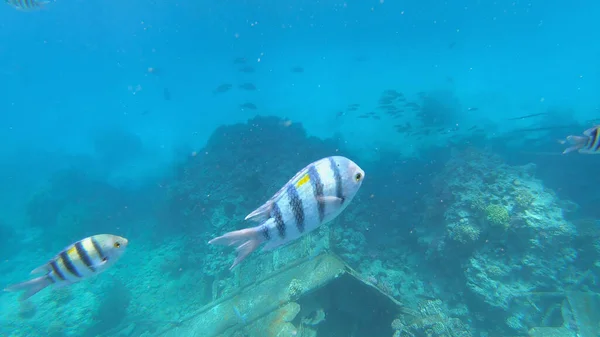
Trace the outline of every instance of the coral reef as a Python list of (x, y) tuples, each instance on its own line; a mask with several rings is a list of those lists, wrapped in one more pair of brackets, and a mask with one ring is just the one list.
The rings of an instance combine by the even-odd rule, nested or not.
[[(505, 329), (523, 332), (540, 318), (539, 313), (532, 312), (531, 306), (522, 295), (539, 291), (559, 291), (573, 285), (573, 275), (578, 273), (572, 266), (578, 254), (572, 245), (578, 234), (575, 226), (565, 218), (562, 206), (564, 202), (558, 199), (554, 193), (543, 186), (542, 182), (534, 177), (535, 165), (514, 167), (504, 164), (500, 158), (474, 149), (467, 150), (453, 153), (453, 157), (446, 165), (446, 169), (434, 180), (435, 194), (444, 196), (444, 208), (438, 209), (446, 234), (442, 244), (427, 247), (431, 256), (444, 260), (444, 267), (464, 269), (465, 287), (480, 301), (490, 306), (490, 310), (498, 310), (505, 314), (503, 321)], [(431, 198), (431, 203), (439, 203), (438, 199)]]
[(433, 337), (469, 337), (473, 336), (467, 323), (466, 325), (463, 320), (467, 319), (468, 310), (451, 310), (446, 307), (441, 300), (424, 300), (419, 303), (417, 310), (407, 313), (396, 319), (391, 323), (391, 327), (395, 330), (393, 337), (418, 337), (422, 336)]
[[(31, 301), (18, 304), (15, 294), (7, 294), (0, 307), (7, 315), (0, 316), (0, 334), (12, 336), (94, 336), (100, 333), (149, 336), (165, 325), (177, 325), (192, 312), (214, 300), (233, 294), (268, 273), (293, 264), (297, 260), (315, 261), (321, 253), (332, 251), (351, 265), (372, 291), (374, 286), (406, 307), (402, 313), (391, 312), (394, 336), (422, 337), (426, 336), (457, 337), (522, 335), (540, 326), (571, 327), (569, 318), (561, 319), (562, 301), (538, 295), (550, 292), (560, 294), (571, 290), (598, 291), (600, 267), (600, 227), (596, 218), (573, 220), (568, 216), (579, 210), (578, 206), (560, 198), (535, 177), (536, 165), (509, 166), (499, 157), (477, 149), (455, 150), (442, 170), (417, 161), (383, 160), (363, 164), (369, 172), (369, 181), (353, 203), (337, 220), (295, 243), (270, 253), (255, 253), (239, 268), (229, 272), (234, 252), (206, 245), (207, 240), (224, 232), (254, 225), (242, 219), (276, 192), (292, 175), (311, 161), (333, 154), (347, 155), (340, 142), (309, 137), (300, 124), (287, 124), (275, 117), (257, 117), (247, 122), (218, 128), (204, 147), (176, 166), (174, 175), (160, 180), (158, 189), (130, 190), (107, 183), (80, 170), (71, 169), (58, 172), (44, 189), (32, 197), (28, 207), (30, 226), (22, 233), (0, 222), (1, 253), (10, 253), (21, 245), (27, 247), (9, 263), (0, 264), (0, 269), (9, 281), (21, 281), (27, 270), (16, 270), (64, 247), (65, 243), (101, 228), (119, 229), (134, 237), (136, 243), (123, 262), (101, 277), (62, 289), (44, 290)], [(336, 308), (301, 304), (290, 302), (269, 315), (269, 325), (256, 327), (256, 335), (318, 336), (321, 332), (335, 327), (334, 320), (344, 320), (339, 311), (351, 311), (347, 304)], [(421, 116), (423, 124), (434, 126), (459, 113), (453, 96), (431, 95), (424, 99), (422, 112), (437, 114)], [(310, 292), (295, 274), (291, 282), (282, 282), (282, 297), (296, 301)], [(112, 142), (99, 142), (97, 150), (109, 156)], [(243, 307), (239, 316), (244, 325), (250, 307)], [(131, 153), (143, 152), (132, 138)], [(165, 197), (167, 205), (150, 203)]]

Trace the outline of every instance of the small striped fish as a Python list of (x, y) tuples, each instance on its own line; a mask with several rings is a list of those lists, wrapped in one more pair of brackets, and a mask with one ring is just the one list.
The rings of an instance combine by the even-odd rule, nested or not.
[(582, 154), (600, 154), (600, 124), (583, 132), (583, 136), (577, 136), (571, 135), (567, 137), (565, 141), (560, 141), (561, 144), (565, 144), (567, 143), (572, 146), (563, 151), (563, 155), (564, 154), (574, 151), (577, 151)]
[(39, 9), (51, 2), (48, 0), (4, 0), (6, 3), (18, 9), (23, 10), (30, 10)]
[(238, 254), (230, 269), (234, 268), (262, 244), (266, 243), (262, 251), (269, 251), (295, 240), (337, 217), (351, 201), (360, 188), (365, 176), (364, 171), (352, 161), (344, 157), (334, 156), (319, 160), (309, 165), (300, 171), (291, 179), (270, 199), (263, 205), (248, 215), (245, 219), (260, 222), (259, 226), (244, 229), (227, 233), (209, 241), (209, 244), (224, 245), (228, 246), (236, 245)]
[(6, 287), (4, 291), (25, 291), (20, 300), (26, 300), (48, 286), (54, 284), (57, 286), (62, 286), (71, 284), (100, 273), (113, 264), (124, 252), (128, 244), (128, 240), (118, 236), (107, 234), (100, 234), (83, 239), (67, 247), (47, 263), (33, 270), (30, 274), (45, 274), (35, 279)]

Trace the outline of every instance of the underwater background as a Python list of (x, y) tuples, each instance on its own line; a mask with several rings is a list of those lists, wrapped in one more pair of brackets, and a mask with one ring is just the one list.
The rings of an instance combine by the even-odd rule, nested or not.
[[(600, 336), (600, 156), (575, 153), (561, 155), (566, 146), (556, 141), (600, 124), (600, 3), (595, 1), (485, 1), (397, 0), (355, 1), (56, 0), (37, 8), (19, 8), (10, 0), (0, 6), (0, 278), (1, 287), (27, 280), (31, 271), (77, 240), (104, 232), (128, 238), (127, 253), (105, 273), (69, 286), (44, 290), (27, 301), (19, 301), (19, 293), (0, 292), (0, 337), (184, 336), (309, 337), (511, 337)], [(299, 170), (314, 161), (334, 154), (349, 157), (366, 171), (364, 183), (351, 205), (335, 220), (290, 245), (271, 252), (256, 252), (231, 272), (234, 250), (206, 244), (215, 235), (249, 226), (244, 217), (265, 202)]]

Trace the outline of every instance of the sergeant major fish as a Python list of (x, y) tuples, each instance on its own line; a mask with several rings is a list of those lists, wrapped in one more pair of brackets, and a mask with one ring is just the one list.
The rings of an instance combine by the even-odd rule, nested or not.
[(267, 243), (261, 251), (269, 251), (295, 240), (337, 217), (350, 203), (360, 188), (365, 176), (364, 172), (359, 166), (349, 159), (339, 156), (334, 156), (319, 160), (302, 169), (281, 188), (271, 199), (247, 216), (244, 220), (251, 220), (261, 223), (258, 226), (230, 232), (209, 241), (209, 244), (232, 246), (236, 246), (237, 256), (230, 270), (239, 264), (262, 244)]
[(577, 136), (571, 135), (566, 137), (566, 140), (560, 141), (561, 144), (570, 143), (568, 144), (572, 146), (563, 151), (563, 155), (564, 154), (574, 151), (584, 154), (600, 154), (600, 124), (583, 132), (583, 136)]
[(54, 284), (59, 287), (77, 282), (102, 272), (115, 263), (124, 252), (128, 244), (128, 240), (119, 236), (107, 234), (100, 234), (83, 239), (67, 247), (52, 259), (45, 264), (33, 270), (30, 274), (45, 274), (34, 279), (10, 286), (3, 290), (11, 292), (25, 290), (20, 300), (26, 300), (48, 286)]
[(48, 0), (4, 0), (6, 3), (20, 10), (30, 10), (39, 9), (51, 2)]

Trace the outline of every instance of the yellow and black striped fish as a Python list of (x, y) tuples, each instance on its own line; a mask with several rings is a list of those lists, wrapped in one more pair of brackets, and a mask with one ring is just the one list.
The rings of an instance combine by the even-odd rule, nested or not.
[(44, 275), (34, 279), (6, 287), (4, 291), (25, 291), (20, 300), (26, 300), (48, 286), (54, 284), (62, 286), (74, 283), (85, 279), (102, 272), (112, 265), (124, 252), (128, 244), (128, 240), (119, 236), (108, 234), (100, 234), (83, 239), (67, 247), (52, 259), (45, 264), (33, 270), (30, 274), (39, 274), (44, 273)]
[(6, 3), (20, 10), (30, 10), (39, 9), (51, 2), (48, 0), (4, 0)]
[(563, 144), (573, 145), (562, 152), (565, 154), (573, 151), (577, 151), (582, 154), (600, 154), (600, 124), (583, 132), (583, 136), (577, 136), (571, 135), (565, 138), (567, 139), (559, 142)]

